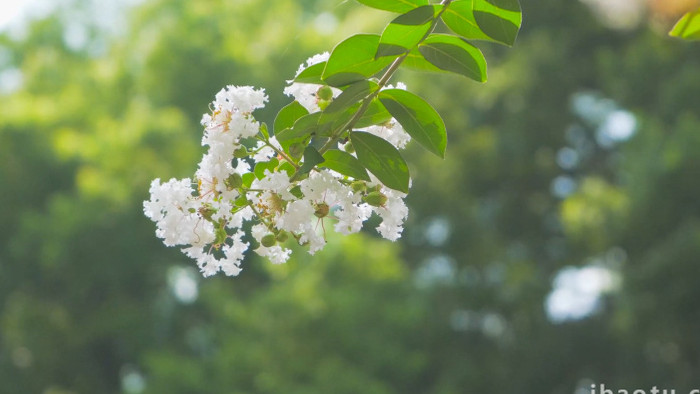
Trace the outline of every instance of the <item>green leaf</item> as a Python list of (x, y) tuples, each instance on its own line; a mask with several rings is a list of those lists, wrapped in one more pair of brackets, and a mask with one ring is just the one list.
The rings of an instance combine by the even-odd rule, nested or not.
[(512, 46), (517, 36), (522, 20), (522, 14), (518, 11), (512, 11), (498, 7), (484, 0), (459, 0), (452, 3), (442, 15), (442, 19), (449, 28), (459, 35), (469, 40), (487, 40)]
[(260, 132), (266, 140), (270, 138), (270, 134), (269, 133), (267, 124), (264, 122), (263, 121), (260, 125)]
[(443, 7), (440, 5), (424, 5), (403, 14), (394, 19), (390, 24), (403, 25), (414, 25), (412, 26), (423, 25), (433, 21), (438, 12)]
[(269, 170), (270, 172), (274, 172), (274, 169), (279, 165), (279, 161), (275, 158), (273, 158), (267, 162), (260, 162), (255, 165), (254, 171), (255, 177), (260, 179), (264, 178), (265, 174), (264, 175), (265, 170)]
[(349, 107), (362, 100), (378, 89), (378, 86), (374, 81), (362, 80), (352, 84), (347, 88), (336, 98), (329, 105), (324, 111), (326, 113), (332, 113), (344, 110)]
[(477, 48), (458, 37), (449, 35), (437, 34), (431, 36), (422, 43), (419, 47), (420, 52), (428, 62), (443, 70), (457, 73), (480, 82), (486, 82), (486, 61), (481, 51)]
[(277, 140), (282, 147), (285, 152), (289, 153), (289, 149), (291, 145), (298, 142), (302, 143), (307, 142), (306, 140), (310, 138), (308, 135), (297, 136), (292, 128), (287, 128), (275, 134)]
[(254, 173), (250, 172), (252, 173), (246, 173), (242, 175), (243, 185), (244, 187), (249, 188), (250, 188), (252, 184), (256, 177)]
[(369, 175), (358, 159), (348, 153), (335, 149), (326, 152), (322, 157), (326, 160), (318, 167), (325, 167), (352, 178), (360, 180), (370, 181)]
[(517, 12), (521, 12), (521, 8), (520, 5), (519, 0), (485, 0), (487, 1), (493, 5), (497, 7), (505, 10)]
[[(242, 195), (234, 201), (235, 206), (240, 207), (242, 207), (248, 204), (248, 201), (245, 194)], [(251, 176), (252, 174), (254, 179), (254, 175), (252, 173), (250, 174)], [(249, 185), (246, 187), (250, 187), (250, 185)]]
[(377, 52), (375, 57), (394, 56), (404, 54), (417, 45), (428, 32), (431, 26), (436, 13), (436, 6), (421, 6), (395, 18), (384, 30), (381, 36)]
[(503, 43), (509, 46), (513, 46), (518, 33), (519, 27), (511, 22), (498, 16), (498, 15), (489, 12), (473, 10), (474, 17), (478, 25), (485, 34), (493, 39), (497, 42)]
[(375, 97), (370, 103), (367, 109), (361, 118), (356, 122), (355, 127), (362, 128), (375, 125), (379, 125), (383, 124), (387, 122), (392, 118), (391, 114), (387, 111), (383, 104)]
[(333, 112), (322, 111), (324, 112), (315, 112), (301, 117), (296, 121), (291, 129), (284, 129), (277, 135), (277, 139), (286, 151), (291, 144), (298, 142), (303, 142), (312, 136), (328, 137), (332, 132), (346, 123), (353, 117), (360, 105), (361, 104), (357, 103), (341, 111)]
[(394, 12), (401, 13), (407, 12), (419, 6), (428, 5), (428, 0), (357, 0), (358, 2), (373, 8), (390, 11)]
[(296, 101), (294, 101), (281, 109), (277, 115), (274, 122), (274, 130), (275, 134), (279, 133), (283, 130), (292, 127), (297, 120), (303, 116), (310, 114), (301, 104)]
[(682, 38), (688, 40), (700, 40), (700, 8), (698, 10), (685, 14), (676, 24), (669, 34), (674, 37)]
[(421, 98), (414, 94), (404, 90), (396, 89), (388, 89), (380, 92), (378, 98), (386, 108), (401, 125), (408, 134), (420, 144), (431, 152), (444, 159), (447, 139), (445, 126), (443, 121), (437, 112), (426, 102)]
[(290, 193), (299, 199), (301, 199), (305, 196), (304, 195), (299, 185), (296, 186), (289, 190)]
[(359, 34), (350, 37), (337, 45), (333, 50), (327, 63), (322, 76), (323, 80), (330, 85), (338, 87), (345, 86), (372, 76), (390, 64), (394, 60), (390, 57), (383, 57), (375, 60), (375, 56), (379, 44), (380, 36), (369, 34)]
[(321, 155), (315, 148), (311, 146), (307, 146), (305, 150), (303, 155), (304, 159), (302, 165), (297, 172), (297, 176), (309, 173), (316, 165), (324, 162), (325, 160)]
[(417, 48), (414, 48), (406, 57), (402, 65), (407, 68), (417, 71), (440, 72), (446, 72), (438, 68), (426, 60)]
[(317, 112), (305, 115), (296, 120), (293, 127), (284, 129), (279, 132), (276, 132), (276, 138), (285, 151), (289, 152), (289, 147), (295, 143), (303, 143), (307, 142), (318, 127), (318, 122), (321, 116), (321, 112)]
[(303, 83), (319, 84), (323, 84), (321, 77), (326, 66), (326, 62), (321, 62), (304, 69), (294, 80), (294, 82)]
[(329, 113), (323, 112), (319, 121), (319, 127), (316, 133), (319, 136), (326, 137), (330, 137), (333, 131), (334, 131), (348, 123), (355, 115), (361, 104), (360, 103), (356, 103), (342, 111)]
[(281, 171), (285, 171), (290, 177), (293, 176), (296, 170), (292, 164), (286, 161), (285, 161), (279, 166), (279, 170)]
[(472, 8), (474, 0), (459, 0), (452, 2), (442, 15), (443, 22), (455, 33), (467, 39), (474, 40), (483, 40), (494, 41), (489, 37), (483, 33), (475, 21)]
[(310, 136), (318, 130), (319, 121), (323, 112), (317, 112), (305, 115), (296, 120), (292, 128), (283, 130), (277, 137), (278, 141), (282, 143), (290, 141), (297, 141)]
[(379, 179), (379, 181), (388, 187), (408, 194), (410, 177), (407, 164), (398, 151), (392, 144), (381, 138), (369, 133), (361, 132), (351, 132), (350, 137), (351, 141), (356, 151), (357, 156), (362, 165)]

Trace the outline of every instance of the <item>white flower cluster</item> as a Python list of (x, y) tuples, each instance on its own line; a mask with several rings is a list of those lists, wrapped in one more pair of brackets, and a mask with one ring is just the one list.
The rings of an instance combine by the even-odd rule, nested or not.
[[(251, 244), (245, 240), (244, 222), (251, 222), (250, 233), (256, 244), (255, 252), (276, 264), (285, 263), (292, 252), (283, 245), (292, 238), (301, 245), (307, 245), (311, 255), (325, 247), (326, 222), (330, 221), (337, 232), (347, 235), (360, 231), (364, 222), (374, 213), (383, 219), (377, 230), (383, 237), (393, 241), (400, 237), (408, 210), (403, 200), (405, 194), (385, 187), (373, 176), (369, 182), (353, 179), (328, 169), (316, 168), (298, 181), (293, 176), (303, 163), (295, 162), (252, 116), (252, 111), (263, 107), (268, 98), (263, 91), (248, 87), (227, 86), (218, 93), (212, 104), (212, 113), (203, 116), (204, 133), (201, 145), (209, 147), (199, 164), (194, 179), (172, 180), (163, 183), (157, 178), (150, 185), (150, 200), (144, 202), (144, 214), (157, 224), (156, 234), (168, 246), (183, 246), (183, 252), (195, 260), (204, 276), (211, 276), (220, 271), (229, 276), (239, 275), (244, 254)], [(320, 111), (318, 93), (322, 85), (292, 83), (284, 90), (311, 112)], [(384, 138), (399, 148), (403, 148), (410, 138), (396, 121), (392, 120), (385, 125), (369, 127), (363, 130)], [(328, 59), (328, 54), (314, 56), (307, 61), (306, 67)], [(333, 97), (341, 92), (333, 88)]]

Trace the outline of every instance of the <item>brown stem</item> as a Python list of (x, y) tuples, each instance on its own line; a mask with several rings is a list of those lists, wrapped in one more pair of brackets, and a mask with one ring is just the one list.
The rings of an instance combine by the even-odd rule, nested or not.
[(268, 141), (263, 139), (259, 139), (262, 141), (268, 146), (271, 148), (279, 155), (285, 160), (288, 162), (297, 170), (301, 167), (295, 163), (285, 152), (279, 149), (278, 149)]

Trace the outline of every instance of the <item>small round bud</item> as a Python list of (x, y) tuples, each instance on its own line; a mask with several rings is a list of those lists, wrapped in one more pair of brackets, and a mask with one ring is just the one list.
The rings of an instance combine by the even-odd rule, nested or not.
[(357, 193), (357, 192), (361, 192), (365, 191), (367, 187), (365, 182), (361, 181), (355, 181), (350, 184), (353, 191)]
[(331, 88), (328, 86), (323, 86), (318, 90), (316, 94), (319, 99), (322, 100), (328, 101), (332, 100), (333, 96), (333, 92)]
[(289, 237), (287, 232), (283, 231), (282, 231), (277, 235), (276, 239), (278, 242), (283, 243), (287, 241)]
[(305, 149), (305, 145), (301, 143), (295, 143), (289, 146), (289, 153), (292, 158), (297, 159), (301, 158)]
[(318, 105), (321, 110), (324, 110), (330, 105), (331, 101), (327, 100), (318, 100)]
[(322, 218), (327, 216), (330, 210), (330, 207), (325, 203), (318, 203), (320, 204), (316, 204), (316, 209), (314, 213), (315, 217)]
[(261, 240), (261, 244), (265, 247), (271, 247), (275, 245), (277, 241), (275, 235), (270, 233), (270, 234), (265, 235)]
[(241, 147), (235, 150), (233, 154), (235, 158), (244, 158), (248, 156), (250, 154), (249, 153), (246, 147), (242, 146)]
[(351, 142), (349, 142), (344, 145), (344, 150), (348, 153), (353, 154), (351, 153), (355, 153), (355, 149)]
[(387, 197), (387, 196), (382, 193), (377, 191), (374, 191), (370, 193), (363, 197), (363, 201), (372, 206), (379, 207), (383, 206), (386, 202), (388, 198)]
[(231, 190), (239, 188), (243, 185), (243, 180), (241, 175), (237, 173), (233, 173), (226, 179), (225, 183), (228, 189)]

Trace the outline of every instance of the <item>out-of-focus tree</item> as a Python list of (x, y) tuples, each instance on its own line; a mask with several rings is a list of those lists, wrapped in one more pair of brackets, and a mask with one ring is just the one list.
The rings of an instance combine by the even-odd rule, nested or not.
[[(333, 238), (324, 253), (274, 267), (250, 259), (240, 278), (199, 280), (179, 252), (161, 247), (140, 207), (151, 178), (185, 177), (199, 154), (199, 120), (213, 94), (225, 84), (265, 86), (271, 101), (263, 120), (288, 101), (279, 91), (301, 61), (356, 31), (376, 32), (391, 15), (364, 9), (354, 2), (230, 1), (148, 1), (134, 9), (120, 37), (93, 29), (85, 46), (76, 49), (65, 42), (66, 20), (54, 15), (31, 24), (25, 38), (0, 37), (2, 72), (22, 72), (22, 87), (0, 95), (0, 219), (0, 393), (110, 393), (114, 392), (191, 393), (463, 393), (569, 393), (589, 380), (622, 387), (689, 387), (698, 368), (699, 343), (694, 339), (700, 320), (693, 301), (700, 296), (694, 273), (700, 252), (698, 131), (700, 124), (693, 100), (700, 89), (698, 48), (660, 35), (645, 26), (625, 31), (608, 31), (582, 3), (553, 1), (523, 2), (525, 26), (514, 50), (488, 46), (491, 75), (486, 86), (447, 77), (406, 73), (401, 77), (443, 113), (451, 140), (445, 162), (412, 150), (414, 184), (404, 241), (396, 245), (373, 239), (372, 232), (343, 240)], [(599, 267), (622, 280), (591, 315), (562, 322), (546, 312), (554, 281), (565, 267)], [(612, 114), (633, 130), (624, 138), (609, 138)]]

